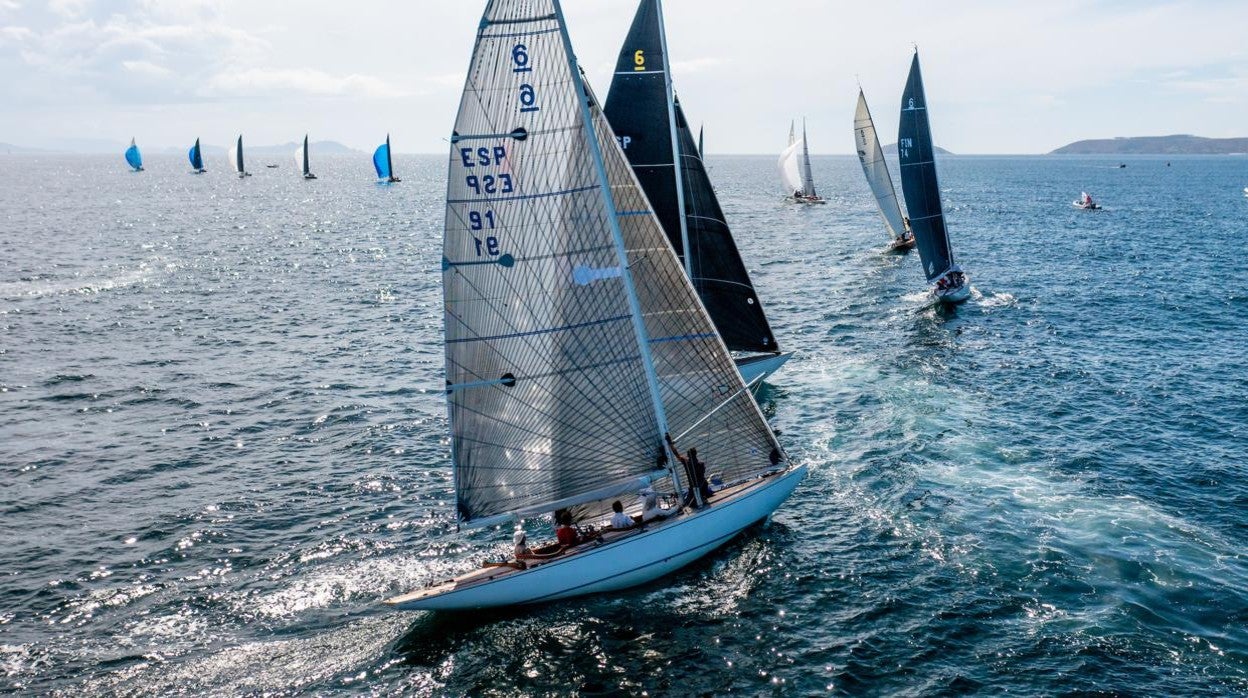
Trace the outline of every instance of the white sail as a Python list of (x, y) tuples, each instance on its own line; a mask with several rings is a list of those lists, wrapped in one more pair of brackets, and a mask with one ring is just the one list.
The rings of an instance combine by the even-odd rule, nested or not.
[(459, 519), (480, 524), (501, 516), (527, 515), (622, 494), (666, 473), (660, 460), (664, 430), (698, 449), (711, 467), (729, 477), (764, 471), (778, 446), (692, 287), (566, 46), (554, 2), (491, 2), (483, 19), (451, 140), (443, 263), (447, 386)]
[(307, 141), (305, 136), (305, 141), (298, 146), (294, 153), (297, 171), (304, 175), (308, 174), (309, 170), (307, 160)]
[(854, 124), (856, 148), (865, 176), (875, 198), (886, 227), (893, 238), (899, 237), (905, 229), (903, 216), (900, 205), (874, 125), (863, 93), (860, 89)]
[(799, 138), (791, 142), (789, 146), (784, 149), (779, 157), (778, 164), (781, 179), (786, 190), (786, 194), (790, 195), (803, 190), (803, 177), (801, 172), (800, 159), (804, 141)]
[(245, 172), (244, 167), (243, 150), (242, 137), (240, 133), (237, 140), (236, 146), (228, 151), (228, 156), (231, 166), (235, 172), (241, 175)]

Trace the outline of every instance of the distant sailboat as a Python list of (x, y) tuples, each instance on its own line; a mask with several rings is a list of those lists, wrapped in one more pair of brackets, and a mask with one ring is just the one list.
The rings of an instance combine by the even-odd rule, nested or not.
[(295, 156), (297, 166), (305, 180), (318, 179), (310, 170), (308, 148), (308, 135), (306, 134), (301, 146), (296, 149)]
[(703, 138), (704, 134), (704, 128), (701, 124), (699, 128), (698, 143), (698, 152), (699, 158), (704, 160), (705, 156), (704, 147), (704, 142)]
[(1098, 204), (1097, 204), (1087, 192), (1082, 192), (1080, 198), (1072, 202), (1073, 207), (1083, 210), (1100, 210), (1103, 208)]
[(779, 369), (792, 355), (781, 353), (720, 205), (683, 110), (673, 90), (660, 0), (642, 0), (619, 56), (604, 111), (635, 174), (721, 336), (731, 351), (737, 353), (737, 363), (747, 383), (754, 385)]
[(781, 178), (789, 194), (788, 200), (805, 204), (825, 204), (826, 200), (818, 196), (815, 190), (809, 154), (805, 123), (803, 120), (803, 130), (801, 139), (795, 138), (794, 125), (791, 121), (789, 144), (781, 154), (778, 162)]
[(201, 174), (206, 172), (203, 161), (199, 138), (197, 138), (194, 144), (188, 152), (188, 158), (195, 174)]
[(933, 293), (937, 300), (950, 304), (963, 302), (970, 297), (970, 288), (966, 273), (955, 263), (947, 232), (934, 157), (934, 149), (921, 74), (918, 54), (916, 49), (901, 102), (898, 143), (902, 190), (910, 216), (910, 222), (927, 280), (934, 283)]
[[(739, 374), (632, 172), (571, 51), (559, 0), (492, 0), (484, 11), (451, 141), (442, 265), (447, 393), (457, 521), (469, 527), (489, 527), (558, 512), (573, 524), (607, 523), (613, 500), (635, 494), (676, 499), (688, 488), (691, 502), (647, 521), (642, 505), (629, 504), (637, 525), (571, 535), (546, 547), (529, 548), (522, 527), (515, 530), (515, 555), (385, 601), (403, 610), (462, 610), (536, 603), (622, 589), (657, 579), (708, 554), (772, 513), (804, 478), (806, 468), (790, 464)], [(707, 484), (697, 461), (676, 451), (675, 441), (696, 445), (722, 485)], [(511, 289), (502, 303), (498, 289)]]
[(385, 143), (379, 146), (375, 151), (373, 157), (373, 163), (379, 180), (392, 183), (402, 181), (394, 175), (389, 133), (387, 134)]
[(141, 154), (133, 137), (131, 143), (124, 153), (125, 159), (130, 166), (135, 171), (144, 171)]
[(228, 154), (231, 165), (239, 178), (251, 176), (246, 170), (245, 165), (242, 136), (240, 134), (237, 139), (236, 146), (228, 151)]
[(860, 89), (854, 124), (855, 137), (857, 153), (867, 181), (872, 191), (886, 228), (890, 235), (889, 251), (903, 252), (915, 247), (914, 237), (901, 210), (894, 186), (863, 91)]

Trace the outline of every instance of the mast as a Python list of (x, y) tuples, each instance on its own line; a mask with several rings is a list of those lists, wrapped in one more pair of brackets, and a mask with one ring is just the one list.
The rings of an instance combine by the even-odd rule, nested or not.
[[(650, 343), (627, 254), (618, 217), (618, 211), (589, 109), (589, 95), (568, 35), (566, 24), (559, 0), (551, 0), (560, 29), (561, 39), (568, 58), (569, 68), (573, 83), (579, 88), (578, 100), (582, 125), (609, 214), (608, 218), (629, 306), (632, 323), (638, 344), (656, 420), (656, 442), (664, 449), (664, 436), (668, 431), (666, 413), (650, 347)], [(668, 469), (679, 492), (680, 484), (676, 469), (669, 458)], [(674, 117), (669, 100), (669, 113)]]
[(679, 142), (677, 134), (674, 101), (674, 93), (671, 77), (671, 59), (666, 38), (665, 26), (661, 0), (655, 0), (655, 5), (658, 23), (658, 29), (664, 61), (664, 88), (670, 133), (677, 205), (681, 234), (683, 258), (686, 274), (693, 280), (692, 264), (686, 208)]

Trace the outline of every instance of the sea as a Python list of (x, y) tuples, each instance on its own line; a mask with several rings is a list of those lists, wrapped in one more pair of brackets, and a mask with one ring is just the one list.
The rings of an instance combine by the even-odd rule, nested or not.
[[(917, 255), (882, 255), (887, 239), (855, 157), (815, 157), (813, 174), (826, 206), (785, 203), (772, 157), (707, 156), (711, 176), (782, 348), (795, 355), (758, 396), (792, 458), (809, 465), (809, 477), (772, 517), (686, 569), (632, 590), (502, 611), (449, 614), (390, 611), (381, 599), (475, 567), (510, 547), (509, 528), (456, 530), (442, 374), (440, 263), (446, 157), (399, 156), (400, 184), (375, 184), (367, 154), (313, 158), (317, 181), (300, 180), (287, 158), (252, 157), (253, 177), (237, 179), (220, 162), (196, 177), (179, 156), (148, 156), (146, 172), (131, 173), (118, 156), (0, 156), (0, 692), (64, 695), (991, 695), (1248, 695), (1248, 256), (1248, 157), (944, 156), (938, 163), (953, 247), (973, 286), (973, 298), (949, 313), (929, 307)], [(1101, 212), (1071, 207), (1084, 190), (1105, 206)], [(545, 522), (532, 521), (530, 538), (549, 536)]]

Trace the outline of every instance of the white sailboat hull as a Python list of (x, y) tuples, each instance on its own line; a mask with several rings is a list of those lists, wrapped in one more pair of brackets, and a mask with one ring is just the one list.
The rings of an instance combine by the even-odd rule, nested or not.
[(751, 356), (736, 358), (735, 362), (746, 385), (753, 385), (755, 380), (764, 381), (771, 375), (780, 369), (791, 357), (792, 352), (782, 354)]
[(470, 581), (451, 582), (387, 599), (385, 603), (401, 610), (466, 610), (546, 602), (576, 596), (622, 589), (646, 583), (670, 573), (704, 556), (730, 540), (747, 527), (768, 517), (793, 491), (805, 476), (806, 466), (800, 466), (760, 480), (720, 502), (713, 498), (710, 505), (700, 510), (681, 514), (622, 538), (570, 554), (529, 569), (495, 568), (497, 576), (475, 577)]
[(957, 304), (968, 300), (971, 294), (969, 283), (964, 283), (963, 285), (943, 291), (934, 291), (935, 296), (938, 301), (948, 304)]

